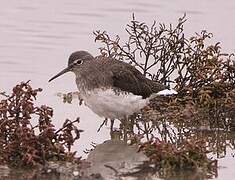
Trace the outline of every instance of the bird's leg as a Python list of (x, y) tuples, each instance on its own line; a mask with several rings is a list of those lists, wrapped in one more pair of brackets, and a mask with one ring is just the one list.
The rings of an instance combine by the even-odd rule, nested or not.
[(129, 121), (129, 130), (131, 135), (135, 134), (134, 133), (134, 120), (130, 115), (129, 119), (128, 123)]
[(108, 120), (106, 117), (105, 119), (100, 126), (97, 131), (98, 133), (100, 131), (103, 126), (107, 124)]
[(116, 119), (110, 119), (110, 134), (111, 140), (120, 140), (121, 134), (120, 136), (120, 131), (118, 131), (114, 130), (113, 125), (114, 127), (114, 120)]
[(128, 119), (128, 118), (126, 115), (123, 119), (123, 123), (122, 121), (123, 125), (123, 137), (124, 143), (128, 144), (127, 143), (128, 138), (127, 133)]
[(110, 119), (110, 132), (112, 133), (113, 132), (114, 120), (115, 119)]

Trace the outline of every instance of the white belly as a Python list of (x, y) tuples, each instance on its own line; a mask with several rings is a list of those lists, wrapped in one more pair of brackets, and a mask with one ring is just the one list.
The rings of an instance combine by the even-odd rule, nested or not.
[(131, 93), (125, 94), (123, 93), (117, 94), (111, 89), (102, 90), (100, 89), (95, 89), (95, 90), (87, 92), (85, 93), (87, 94), (81, 94), (81, 96), (85, 102), (86, 105), (94, 112), (98, 115), (102, 117), (111, 118), (122, 118), (125, 116), (131, 115), (135, 112), (139, 112), (140, 110), (141, 109), (149, 103), (149, 99), (142, 99), (142, 97)]

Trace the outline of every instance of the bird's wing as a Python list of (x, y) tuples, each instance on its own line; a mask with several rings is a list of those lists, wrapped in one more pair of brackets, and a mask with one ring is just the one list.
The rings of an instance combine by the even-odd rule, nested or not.
[(109, 66), (109, 70), (112, 72), (112, 76), (113, 86), (123, 91), (130, 92), (136, 95), (140, 95), (144, 98), (148, 97), (153, 93), (157, 91), (157, 92), (163, 89), (162, 87), (158, 87), (160, 88), (156, 89), (155, 84), (156, 83), (146, 78), (134, 67), (130, 65), (119, 61), (119, 62), (116, 63)]

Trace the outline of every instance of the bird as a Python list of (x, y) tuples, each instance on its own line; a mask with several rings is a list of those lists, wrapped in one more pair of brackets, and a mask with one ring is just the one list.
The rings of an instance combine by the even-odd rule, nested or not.
[(99, 56), (95, 57), (88, 52), (83, 50), (81, 50), (72, 53), (69, 57), (68, 62), (68, 66), (50, 79), (49, 82), (64, 74), (68, 72), (72, 72), (75, 74), (77, 87), (81, 98), (90, 109), (99, 116), (101, 117), (113, 119), (121, 119), (129, 116), (135, 113), (137, 113), (148, 104), (155, 94), (167, 88), (166, 86), (162, 84), (147, 78), (138, 70), (130, 64), (110, 57)]

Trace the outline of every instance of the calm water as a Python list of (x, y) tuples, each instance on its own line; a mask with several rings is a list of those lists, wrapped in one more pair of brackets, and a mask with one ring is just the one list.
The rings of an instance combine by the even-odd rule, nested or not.
[[(38, 99), (40, 104), (47, 104), (54, 108), (56, 121), (55, 124), (59, 126), (64, 119), (69, 118), (73, 120), (79, 115), (81, 118), (80, 128), (85, 130), (76, 148), (81, 155), (84, 148), (90, 148), (90, 142), (100, 143), (109, 138), (108, 129), (104, 128), (98, 134), (96, 131), (102, 120), (85, 107), (78, 107), (76, 102), (72, 104), (63, 104), (61, 100), (55, 95), (58, 92), (65, 92), (76, 91), (76, 87), (73, 74), (67, 74), (51, 83), (47, 83), (49, 78), (67, 65), (67, 59), (71, 52), (77, 50), (87, 50), (95, 55), (99, 53), (98, 49), (99, 45), (94, 43), (93, 30), (105, 30), (114, 34), (118, 34), (123, 38), (127, 37), (124, 30), (126, 24), (131, 20), (132, 13), (134, 12), (137, 19), (149, 23), (156, 19), (158, 22), (173, 23), (186, 12), (188, 20), (185, 26), (186, 33), (190, 35), (203, 29), (213, 32), (216, 40), (222, 42), (225, 51), (230, 52), (235, 52), (235, 35), (234, 31), (235, 27), (235, 1), (229, 0), (225, 1), (213, 0), (200, 0), (196, 1), (190, 0), (177, 0), (173, 1), (165, 0), (149, 0), (145, 2), (138, 0), (104, 0), (99, 2), (94, 0), (79, 1), (71, 0), (53, 0), (49, 1), (45, 0), (33, 0), (29, 1), (25, 0), (11, 0), (7, 1), (1, 0), (0, 21), (0, 91), (5, 91), (9, 92), (12, 87), (19, 82), (23, 81), (32, 80), (33, 87), (41, 87), (45, 90)], [(232, 179), (235, 175), (235, 160), (228, 151), (228, 157), (219, 161), (220, 166), (218, 179)]]

